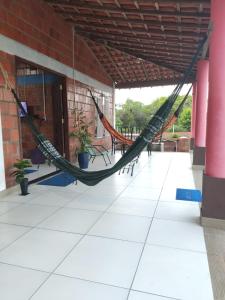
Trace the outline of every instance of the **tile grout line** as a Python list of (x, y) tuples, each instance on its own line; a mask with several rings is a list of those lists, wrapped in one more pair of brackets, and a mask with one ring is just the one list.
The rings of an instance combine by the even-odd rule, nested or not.
[[(51, 272), (50, 271), (49, 275), (33, 293), (29, 298), (29, 300), (33, 299), (32, 298), (40, 289), (47, 281), (52, 275), (57, 274), (56, 272), (55, 274), (56, 269), (60, 266), (71, 253), (80, 243), (88, 234), (87, 234), (95, 225), (105, 213), (105, 211), (103, 211), (93, 224), (90, 227), (85, 234), (81, 236), (81, 237), (78, 241), (70, 250)], [(116, 201), (119, 196), (127, 187), (125, 187), (115, 198), (112, 204)]]
[[(39, 225), (40, 224), (45, 221), (56, 213), (64, 207), (67, 207), (64, 205), (66, 205), (72, 201), (74, 201), (73, 199), (62, 206), (58, 207), (59, 206), (55, 206), (36, 204), (28, 203), (26, 202), (20, 203), (15, 207), (10, 210), (13, 210), (24, 205), (31, 205), (36, 206), (34, 205), (45, 207), (54, 207), (57, 209), (48, 216), (43, 219), (35, 225), (31, 226), (29, 225), (13, 224), (15, 223), (0, 222), (0, 224), (4, 224), (14, 226), (25, 227), (29, 229), (21, 235), (10, 243), (1, 249), (0, 250), (0, 255), (1, 253), (1, 252), (10, 246), (15, 242), (19, 240), (19, 239), (23, 237), (34, 229), (42, 229), (51, 231), (51, 229), (49, 229), (38, 227)], [(35, 197), (34, 199), (39, 196), (40, 195), (35, 195)], [(46, 191), (41, 191), (41, 194), (47, 191), (45, 190)], [(9, 212), (6, 212), (2, 215), (0, 215), (1, 216), (8, 213)], [(54, 193), (56, 191), (50, 191)], [(17, 202), (12, 202), (15, 203), (19, 203)], [(79, 234), (77, 233), (72, 233), (75, 234)], [(62, 232), (64, 231), (60, 231), (58, 232)], [(84, 192), (80, 193), (83, 194)], [(0, 262), (0, 263), (4, 263), (2, 262)], [(56, 231), (58, 230), (53, 230)], [(37, 187), (37, 184), (36, 185)]]
[[(66, 205), (75, 200), (72, 200), (60, 207), (47, 205), (48, 206), (57, 208), (55, 211), (45, 218), (39, 222), (35, 225), (34, 226), (17, 224), (12, 223), (0, 222), (2, 224), (12, 225), (13, 226), (28, 227), (29, 229), (20, 236), (7, 245), (1, 249), (0, 248), (0, 253), (7, 248), (13, 244), (21, 238), (30, 232), (34, 229), (40, 229), (45, 230), (62, 232), (74, 234), (78, 234), (83, 235), (83, 234), (71, 232), (67, 232), (63, 231), (55, 230), (39, 227), (38, 228), (39, 224), (40, 224), (52, 216), (56, 213), (63, 208), (67, 208)], [(13, 210), (24, 205), (35, 205), (45, 207), (46, 205), (37, 204), (33, 204), (25, 202), (21, 203), (20, 202), (17, 206), (9, 210)], [(116, 197), (114, 201), (103, 211), (100, 211), (103, 213), (98, 217), (100, 218), (106, 211), (116, 200), (119, 196), (127, 187), (127, 184), (122, 190)], [(88, 190), (86, 190), (81, 193), (80, 194), (82, 195)], [(9, 212), (6, 212), (1, 215), (1, 216), (6, 214)], [(47, 191), (41, 191), (41, 194), (45, 192)], [(68, 207), (68, 209), (74, 209), (76, 208), (72, 208)], [(50, 191), (54, 193), (56, 191)], [(38, 195), (35, 195), (35, 199)], [(86, 211), (86, 209), (82, 209), (85, 211)], [(12, 202), (15, 203), (19, 203), (17, 202)], [(94, 211), (92, 210), (87, 210), (90, 211)], [(96, 220), (96, 221), (97, 222), (99, 219)], [(93, 225), (94, 226), (96, 223), (93, 224)], [(89, 231), (92, 227), (88, 230)], [(77, 196), (79, 197), (81, 195)]]
[[(145, 247), (147, 243), (147, 239), (152, 225), (157, 208), (159, 203), (161, 194), (165, 183), (170, 169), (173, 158), (171, 157), (167, 168), (167, 172), (166, 172), (165, 176), (160, 193), (158, 199), (154, 212), (152, 218), (152, 222), (151, 220), (150, 224), (143, 247), (141, 252), (140, 255), (136, 269), (130, 286), (128, 294), (126, 300), (129, 300), (129, 298), (132, 288), (137, 272), (142, 258)], [(160, 296), (159, 294), (158, 296)]]
[[(115, 198), (109, 206), (103, 211), (100, 212), (102, 212), (99, 217), (96, 221), (83, 236), (74, 246), (71, 250), (66, 256), (57, 266), (51, 273), (48, 277), (42, 284), (34, 293), (31, 297), (35, 296), (34, 295), (39, 289), (47, 280), (52, 274), (57, 274), (53, 272), (58, 268), (58, 267), (66, 258), (70, 253), (81, 241), (85, 236), (91, 236), (87, 234), (105, 213), (106, 214), (108, 210), (114, 203), (128, 186), (132, 183), (141, 171), (139, 171), (137, 175), (127, 184), (124, 187), (121, 191)], [(37, 226), (56, 213), (61, 209), (64, 207), (67, 208), (66, 205), (72, 201), (74, 200), (72, 200), (61, 206), (57, 208), (54, 212), (39, 222), (34, 226), (32, 227), (23, 225), (19, 225), (15, 224), (17, 226), (29, 227), (31, 229), (27, 231), (17, 239), (8, 245), (7, 247), (23, 236), (25, 235), (33, 229), (37, 228), (38, 229), (43, 229)], [(19, 206), (20, 205), (27, 205), (31, 204), (26, 202), (24, 203), (19, 203), (19, 205), (15, 207), (15, 208)], [(42, 272), (49, 274), (50, 273), (45, 271), (33, 269), (31, 270)], [(26, 269), (31, 269), (22, 266), (12, 265)], [(80, 194), (84, 194), (88, 191), (86, 190)], [(35, 205), (44, 206), (46, 205), (36, 204)], [(100, 283), (99, 281), (99, 284), (109, 285), (108, 284)], [(105, 237), (101, 237), (104, 238), (110, 239), (111, 238)], [(88, 281), (89, 280), (81, 279), (80, 280)], [(46, 229), (45, 227), (45, 230), (52, 230), (50, 229)], [(78, 233), (71, 233), (74, 234), (80, 234)], [(159, 200), (159, 198), (157, 202), (158, 204)], [(65, 276), (60, 274), (59, 274), (61, 276)], [(11, 225), (15, 225), (13, 224), (8, 224)], [(132, 241), (127, 241), (130, 242), (134, 242)], [(77, 278), (75, 277), (70, 277), (73, 278)], [(123, 287), (119, 287), (117, 288), (121, 288)], [(4, 247), (2, 250), (5, 249)], [(147, 165), (147, 164), (148, 163), (144, 164)], [(159, 197), (160, 199), (160, 194)], [(7, 263), (2, 263), (5, 264)]]
[(1, 256), (1, 252), (10, 246), (18, 240), (30, 232), (34, 229), (38, 229), (37, 225), (38, 226), (41, 223), (46, 220), (53, 215), (59, 210), (62, 208), (60, 206), (58, 209), (54, 210), (55, 211), (50, 214), (50, 215), (46, 217), (35, 225), (33, 226), (19, 225), (7, 223), (1, 223), (4, 224), (12, 225), (14, 226), (29, 227), (29, 230), (24, 233), (15, 240), (13, 241), (8, 245), (4, 247), (0, 250), (0, 254)]
[(151, 295), (159, 297), (165, 298), (165, 300), (168, 300), (166, 299), (171, 300), (185, 300), (183, 299), (170, 297), (166, 296), (160, 295), (153, 293), (144, 292), (139, 290), (133, 289), (135, 290), (131, 290), (133, 291), (144, 294), (149, 295)]

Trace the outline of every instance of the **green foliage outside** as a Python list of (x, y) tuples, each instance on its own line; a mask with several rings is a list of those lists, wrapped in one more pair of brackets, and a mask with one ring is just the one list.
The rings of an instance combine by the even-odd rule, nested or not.
[[(159, 108), (165, 101), (168, 98), (164, 97), (160, 97), (150, 104), (146, 105), (138, 101), (134, 101), (130, 99), (126, 100), (125, 104), (123, 104), (122, 109), (116, 109), (116, 127), (132, 127), (143, 128), (147, 124), (150, 119), (156, 112)], [(189, 96), (185, 103), (182, 111), (177, 121), (174, 126), (174, 131), (190, 131), (191, 123), (191, 112), (192, 98), (193, 97)], [(172, 113), (176, 110), (183, 99), (183, 96), (179, 96), (173, 108)], [(173, 131), (170, 128), (169, 131)]]

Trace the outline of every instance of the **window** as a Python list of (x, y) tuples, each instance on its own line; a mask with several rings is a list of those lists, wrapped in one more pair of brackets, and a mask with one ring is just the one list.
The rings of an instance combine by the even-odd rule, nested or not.
[[(96, 98), (100, 109), (103, 113), (107, 119), (111, 119), (110, 118), (109, 112), (110, 114), (109, 107), (109, 99), (111, 99), (106, 96), (107, 95), (101, 94)], [(109, 134), (105, 129), (99, 117), (97, 111), (96, 113), (96, 128), (95, 133), (96, 131), (96, 137), (98, 138), (102, 138), (109, 135)]]

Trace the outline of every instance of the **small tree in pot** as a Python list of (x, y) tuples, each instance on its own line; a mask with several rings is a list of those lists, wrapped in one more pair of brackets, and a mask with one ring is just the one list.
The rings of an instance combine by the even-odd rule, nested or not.
[(85, 123), (85, 116), (83, 110), (79, 111), (79, 115), (77, 117), (77, 113), (74, 109), (73, 113), (74, 115), (74, 121), (73, 128), (74, 126), (74, 131), (70, 132), (70, 137), (74, 137), (78, 139), (79, 143), (79, 148), (77, 152), (79, 165), (81, 169), (85, 169), (88, 168), (89, 158), (88, 146), (91, 144), (91, 139), (92, 135), (89, 131), (89, 127), (92, 123), (92, 121), (87, 123), (86, 121)]
[(30, 167), (32, 166), (30, 162), (27, 160), (17, 160), (17, 162), (15, 162), (13, 166), (16, 168), (11, 174), (12, 176), (16, 176), (15, 177), (16, 182), (20, 184), (21, 190), (21, 195), (25, 196), (26, 195), (28, 194), (28, 178), (25, 178), (25, 168)]

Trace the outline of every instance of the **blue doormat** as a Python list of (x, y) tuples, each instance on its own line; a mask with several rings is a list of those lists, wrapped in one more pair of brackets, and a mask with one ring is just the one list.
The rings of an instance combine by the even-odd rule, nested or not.
[(25, 174), (29, 174), (37, 171), (37, 169), (24, 169)]
[(76, 178), (65, 172), (60, 172), (62, 173), (57, 174), (54, 176), (44, 180), (38, 183), (39, 185), (43, 185), (60, 186), (66, 186), (76, 181)]
[(184, 189), (177, 188), (176, 193), (176, 200), (183, 200), (190, 201), (201, 202), (202, 200), (202, 196), (200, 190)]

